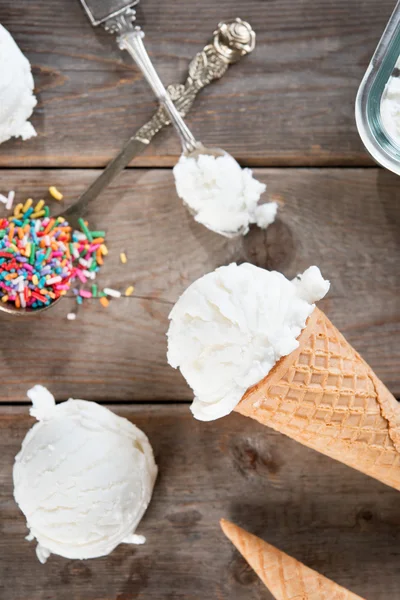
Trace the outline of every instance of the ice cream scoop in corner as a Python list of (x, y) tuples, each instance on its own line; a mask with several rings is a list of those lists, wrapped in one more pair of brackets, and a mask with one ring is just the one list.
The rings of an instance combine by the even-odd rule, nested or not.
[(20, 452), (16, 457), (13, 472), (15, 500), (24, 514), (30, 531), (28, 540), (36, 539), (38, 543), (36, 552), (40, 562), (44, 563), (51, 553), (72, 559), (87, 559), (108, 555), (121, 543), (144, 544), (145, 538), (134, 533), (150, 501), (157, 473), (152, 449), (146, 435), (129, 421), (116, 415), (106, 408), (93, 402), (72, 399), (56, 406), (53, 395), (41, 386), (36, 386), (27, 393), (33, 403), (30, 413), (39, 420), (26, 435)]
[(14, 137), (20, 137), (25, 140), (37, 135), (29, 120), (37, 101), (33, 93), (34, 84), (29, 61), (23, 54), (9, 32), (0, 24), (0, 144)]

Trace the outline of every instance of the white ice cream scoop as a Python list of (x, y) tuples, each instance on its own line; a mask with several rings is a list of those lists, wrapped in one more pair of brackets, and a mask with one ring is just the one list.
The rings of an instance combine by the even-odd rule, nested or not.
[(145, 538), (134, 533), (150, 501), (157, 472), (152, 450), (146, 435), (129, 421), (116, 415), (106, 408), (93, 402), (72, 399), (59, 405), (55, 404), (54, 398), (43, 386), (35, 386), (28, 394), (33, 403), (31, 414), (39, 420), (26, 435), (20, 453), (16, 456), (13, 473), (15, 500), (24, 514), (30, 531), (29, 540), (36, 538), (38, 543), (36, 553), (43, 564), (51, 553), (72, 559), (87, 559), (107, 555), (122, 543), (144, 543)]
[(298, 347), (297, 339), (315, 307), (314, 302), (320, 299), (327, 293), (330, 284), (322, 276), (317, 266), (311, 267), (293, 281), (288, 280), (282, 273), (268, 271), (247, 263), (239, 265), (233, 264), (221, 267), (192, 283), (178, 300), (170, 314), (170, 324), (168, 332), (168, 363), (175, 368), (179, 368), (194, 393), (194, 399), (191, 409), (197, 419), (205, 421), (216, 419), (230, 413), (239, 402), (248, 388), (262, 380), (270, 371), (281, 357), (289, 354)]
[(276, 201), (258, 205), (260, 198), (267, 186), (253, 177), (252, 171), (248, 168), (242, 169), (235, 159), (227, 153), (217, 157), (207, 154), (200, 154), (196, 157), (183, 155), (173, 169), (177, 193), (197, 221), (212, 231), (229, 238), (247, 234), (252, 223), (256, 223), (260, 228), (267, 228), (275, 219), (278, 207)]
[(33, 92), (34, 84), (29, 61), (23, 54), (10, 34), (4, 27), (0, 24), (0, 144), (14, 137), (20, 137), (24, 140), (36, 135), (35, 129), (28, 120), (37, 102)]

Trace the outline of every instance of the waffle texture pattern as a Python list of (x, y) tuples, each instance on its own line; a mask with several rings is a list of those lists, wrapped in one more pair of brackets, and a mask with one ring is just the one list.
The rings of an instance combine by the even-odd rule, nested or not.
[(392, 395), (367, 364), (328, 319), (317, 307), (313, 312), (299, 338), (299, 348), (279, 361), (271, 372), (261, 382), (249, 389), (234, 410), (276, 430), (303, 444), (400, 490), (400, 406)]
[(230, 522), (222, 519), (221, 524), (222, 530), (254, 570), (272, 594), (278, 600), (363, 600), (361, 597), (347, 590), (274, 547)]

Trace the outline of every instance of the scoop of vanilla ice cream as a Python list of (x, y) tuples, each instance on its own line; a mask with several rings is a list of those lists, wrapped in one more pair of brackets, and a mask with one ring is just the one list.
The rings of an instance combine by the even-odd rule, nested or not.
[(239, 234), (245, 235), (249, 230), (250, 223), (256, 223), (264, 229), (274, 221), (278, 207), (275, 202), (257, 206), (261, 195), (267, 187), (254, 178), (250, 169), (242, 169), (235, 159), (228, 154), (216, 157), (210, 155), (200, 154), (197, 158), (182, 156), (173, 170), (177, 192), (180, 197), (195, 216), (195, 220), (215, 232), (228, 237), (233, 237)]
[(72, 559), (85, 559), (108, 555), (119, 543), (144, 543), (145, 537), (135, 535), (135, 531), (150, 501), (157, 473), (157, 469), (150, 444), (145, 434), (126, 419), (116, 415), (106, 408), (92, 402), (71, 399), (56, 406), (53, 396), (42, 386), (35, 386), (28, 394), (34, 403), (30, 413), (39, 420), (26, 435), (20, 452), (16, 457), (13, 472), (15, 499), (26, 518), (30, 533), (27, 539), (36, 539), (38, 543), (36, 553), (43, 564), (51, 553)]
[(0, 24), (0, 144), (12, 137), (20, 137), (24, 140), (36, 135), (35, 129), (28, 120), (37, 102), (33, 92), (34, 84), (29, 61), (22, 53), (10, 33)]
[(248, 388), (262, 380), (281, 357), (289, 354), (298, 347), (297, 339), (307, 320), (315, 307), (314, 302), (322, 298), (328, 291), (330, 283), (323, 279), (318, 267), (311, 267), (292, 282), (285, 278), (280, 272), (270, 271), (246, 263), (239, 266), (235, 264), (219, 268), (195, 281), (181, 296), (170, 313), (171, 320), (168, 332), (168, 363), (175, 368), (179, 368), (195, 395), (191, 408), (194, 416), (199, 420), (208, 421), (227, 415), (237, 405)]

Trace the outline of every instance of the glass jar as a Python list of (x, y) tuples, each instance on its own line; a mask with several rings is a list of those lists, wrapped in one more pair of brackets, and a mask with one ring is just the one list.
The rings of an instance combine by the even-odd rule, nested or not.
[[(356, 107), (355, 111), (357, 127), (361, 138), (366, 148), (374, 160), (391, 171), (400, 174), (400, 71), (396, 65), (400, 56), (400, 0), (399, 0), (389, 21), (374, 54), (359, 88), (356, 100)], [(397, 137), (393, 134), (394, 128), (386, 128), (382, 114), (382, 101), (386, 101), (391, 90), (390, 86), (392, 82), (399, 87), (399, 111), (398, 116), (399, 136)], [(386, 112), (385, 122), (390, 124), (390, 117)]]

